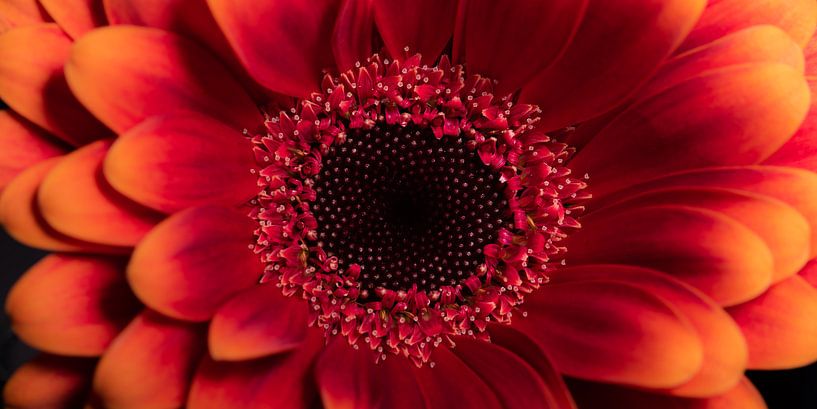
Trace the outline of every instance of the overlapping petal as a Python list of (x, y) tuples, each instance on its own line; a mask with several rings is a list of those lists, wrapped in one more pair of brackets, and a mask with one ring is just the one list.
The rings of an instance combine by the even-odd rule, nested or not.
[(63, 30), (73, 38), (76, 39), (93, 29), (107, 24), (103, 4), (103, 0), (39, 0), (39, 2), (46, 11)]
[[(386, 48), (393, 57), (400, 59), (406, 54), (404, 47), (408, 47), (411, 55), (415, 53), (422, 54), (424, 62), (430, 63), (434, 62), (451, 39), (457, 14), (458, 2), (454, 0), (372, 0), (375, 21)], [(433, 24), (435, 29), (429, 29), (429, 24)]]
[(17, 149), (4, 149), (0, 154), (0, 191), (18, 174), (27, 168), (46, 159), (63, 154), (68, 150), (66, 146), (50, 136), (40, 128), (10, 111), (0, 111), (0, 146), (17, 147)]
[(4, 403), (8, 408), (19, 409), (68, 408), (82, 407), (86, 402), (90, 386), (91, 377), (96, 363), (96, 359), (82, 358), (72, 358), (50, 355), (41, 355), (24, 365), (15, 372), (5, 385), (3, 397)]

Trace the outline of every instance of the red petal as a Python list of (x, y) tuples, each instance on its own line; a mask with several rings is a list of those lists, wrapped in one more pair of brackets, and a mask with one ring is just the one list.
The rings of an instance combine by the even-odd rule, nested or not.
[(395, 58), (401, 59), (406, 53), (403, 48), (408, 47), (410, 54), (420, 53), (423, 57), (423, 61), (430, 64), (435, 61), (451, 38), (457, 10), (457, 0), (373, 0), (375, 21), (388, 51)]
[(308, 408), (318, 398), (310, 379), (312, 364), (317, 353), (322, 349), (325, 338), (319, 333), (313, 332), (302, 347), (290, 353), (276, 355), (268, 358), (239, 362), (218, 362), (206, 357), (199, 367), (193, 381), (189, 397), (188, 408), (197, 409), (251, 408), (256, 409), (299, 409)]
[(252, 359), (296, 348), (302, 343), (306, 335), (309, 321), (308, 314), (308, 305), (304, 300), (283, 295), (281, 289), (271, 284), (254, 286), (238, 294), (219, 308), (212, 320), (209, 331), (209, 348), (211, 356), (219, 360), (237, 360)]
[(46, 355), (42, 355), (25, 364), (14, 373), (5, 385), (3, 397), (4, 402), (9, 408), (32, 409), (65, 409), (82, 407), (87, 397), (96, 360), (92, 359), (72, 358)]
[(681, 48), (688, 49), (714, 40), (732, 32), (751, 26), (766, 24), (776, 25), (784, 30), (798, 43), (803, 46), (809, 41), (817, 25), (817, 4), (810, 0), (720, 0), (710, 2), (694, 29), (689, 35)]
[(137, 202), (158, 210), (169, 213), (193, 206), (209, 204), (231, 206), (245, 203), (257, 193), (257, 177), (249, 172), (256, 167), (250, 142), (239, 131), (205, 116), (188, 114), (153, 118), (138, 125), (119, 137), (111, 148), (104, 161), (104, 173), (106, 178), (116, 190)]
[(539, 72), (555, 60), (568, 44), (575, 33), (588, 6), (588, 0), (561, 0), (555, 1), (523, 0), (505, 3), (488, 0), (473, 0), (465, 3), (463, 19), (463, 34), (461, 40), (463, 45), (454, 44), (454, 49), (464, 49), (464, 60), (470, 71), (498, 81), (499, 94), (514, 92)]
[(817, 289), (813, 288), (801, 276), (794, 276), (770, 288), (766, 293), (746, 303), (730, 308), (729, 312), (741, 328), (748, 342), (749, 348), (749, 369), (786, 369), (802, 366), (817, 360), (817, 350), (814, 346), (814, 341), (817, 337), (817, 322), (814, 318), (817, 314)]
[(372, 0), (349, 0), (342, 3), (332, 35), (332, 50), (339, 69), (344, 71), (354, 67), (355, 63), (372, 55), (372, 45), (374, 33), (374, 21), (372, 5)]
[(0, 98), (22, 116), (40, 126), (73, 145), (79, 146), (108, 135), (109, 131), (94, 118), (76, 99), (68, 87), (63, 72), (63, 66), (66, 62), (72, 42), (55, 24), (39, 24), (11, 30), (0, 37), (0, 53), (3, 57), (0, 61)]
[(447, 347), (441, 346), (434, 349), (431, 356), (431, 364), (427, 364), (421, 368), (414, 368), (415, 376), (426, 400), (426, 408), (431, 409), (469, 409), (473, 408), (496, 409), (503, 409), (500, 399), (488, 384), (484, 381)]
[(689, 321), (701, 338), (704, 353), (702, 368), (691, 380), (680, 386), (665, 391), (675, 395), (698, 397), (706, 397), (723, 393), (731, 389), (741, 379), (747, 363), (747, 346), (740, 330), (728, 314), (720, 307), (700, 292), (678, 280), (656, 271), (626, 265), (587, 265), (561, 269), (552, 276), (552, 283), (557, 284), (566, 282), (604, 280), (618, 281), (639, 287), (660, 297), (664, 300)]
[(51, 19), (42, 7), (37, 0), (5, 0), (0, 3), (0, 34), (18, 26), (32, 25), (51, 21)]
[(733, 305), (750, 299), (762, 293), (771, 283), (773, 264), (772, 256), (767, 246), (755, 233), (735, 220), (713, 211), (683, 206), (664, 205), (632, 208), (589, 215), (582, 220), (583, 228), (570, 236), (566, 245), (570, 250), (567, 261), (582, 264), (605, 263), (631, 264), (652, 268), (669, 273), (696, 287), (722, 305)]
[(142, 238), (159, 220), (159, 216), (122, 197), (103, 180), (101, 169), (102, 161), (111, 144), (110, 140), (102, 140), (83, 147), (65, 156), (45, 177), (38, 191), (38, 202), (45, 221), (57, 231), (80, 240), (115, 246), (132, 246)]
[(243, 127), (256, 128), (262, 120), (255, 105), (240, 85), (220, 62), (198, 44), (163, 30), (131, 26), (115, 26), (95, 30), (77, 41), (72, 50), (65, 71), (68, 82), (79, 100), (103, 122), (120, 134), (148, 117), (182, 110), (198, 112), (226, 122), (239, 129)]
[(186, 320), (203, 321), (211, 318), (219, 306), (236, 292), (253, 285), (262, 272), (259, 258), (247, 247), (254, 242), (253, 233), (256, 226), (248, 216), (238, 211), (215, 207), (196, 207), (177, 213), (154, 228), (135, 249), (128, 268), (128, 278), (135, 293), (147, 305), (168, 316)]
[(15, 114), (11, 111), (0, 111), (0, 146), (6, 147), (0, 154), (0, 192), (18, 174), (30, 166), (52, 157), (61, 155), (67, 151), (66, 146), (52, 138), (40, 128)]
[(799, 272), (799, 276), (805, 280), (813, 287), (817, 288), (817, 260), (812, 260)]
[(320, 356), (315, 369), (317, 383), (324, 407), (328, 409), (421, 409), (426, 407), (424, 398), (411, 370), (412, 362), (403, 357), (390, 357), (376, 364), (374, 354), (367, 349), (355, 350), (341, 337), (331, 343)]
[(272, 90), (295, 96), (305, 96), (317, 89), (321, 71), (333, 66), (331, 47), (326, 46), (330, 40), (339, 4), (338, 0), (318, 0), (307, 2), (258, 2), (247, 0), (230, 0), (226, 1), (208, 0), (213, 15), (235, 51), (249, 72), (258, 82)]
[(39, 0), (41, 5), (61, 28), (72, 37), (76, 39), (93, 29), (107, 24), (103, 6), (103, 0)]
[(616, 189), (671, 172), (717, 165), (744, 165), (757, 163), (768, 157), (796, 132), (808, 109), (809, 91), (802, 75), (786, 64), (754, 64), (727, 68), (699, 76), (639, 102), (620, 115), (586, 145), (569, 164), (579, 174), (591, 174), (594, 194), (604, 195)]
[(28, 344), (40, 350), (58, 354), (76, 356), (99, 356), (138, 310), (139, 304), (129, 289), (123, 275), (125, 263), (120, 259), (83, 256), (51, 255), (36, 264), (15, 284), (6, 303), (6, 309), (11, 318), (14, 331)]
[(172, 320), (155, 313), (146, 311), (135, 318), (115, 341), (105, 353), (99, 363), (94, 378), (94, 391), (107, 407), (123, 408), (176, 408), (184, 405), (192, 376), (205, 350), (205, 332), (203, 327)]
[(527, 318), (514, 319), (514, 326), (524, 332), (546, 350), (557, 368), (567, 375), (600, 381), (630, 384), (651, 388), (673, 388), (689, 381), (701, 368), (703, 354), (701, 340), (689, 321), (680, 315), (663, 299), (640, 287), (615, 281), (595, 280), (544, 286), (526, 299)]
[(548, 130), (561, 128), (589, 118), (611, 109), (647, 78), (684, 38), (700, 15), (705, 5), (704, 0), (620, 0), (615, 2), (591, 1), (575, 36), (562, 57), (553, 65), (535, 78), (523, 89), (520, 100), (537, 104), (544, 109), (541, 127)]

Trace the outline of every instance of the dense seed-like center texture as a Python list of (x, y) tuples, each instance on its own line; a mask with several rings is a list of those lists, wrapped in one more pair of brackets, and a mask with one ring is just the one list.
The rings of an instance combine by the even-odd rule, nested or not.
[(484, 262), (483, 246), (495, 242), (499, 227), (514, 228), (503, 193), (504, 187), (495, 171), (484, 165), (473, 151), (467, 150), (461, 138), (435, 138), (431, 132), (413, 127), (378, 127), (372, 129), (351, 132), (344, 144), (333, 146), (324, 158), (322, 171), (315, 177), (316, 203), (312, 211), (318, 222), (318, 242), (330, 256), (337, 256), (341, 265), (355, 263), (361, 265), (361, 286), (371, 291), (378, 287), (406, 291), (414, 285), (423, 290), (435, 290), (444, 285), (453, 286), (472, 275), (478, 265)]

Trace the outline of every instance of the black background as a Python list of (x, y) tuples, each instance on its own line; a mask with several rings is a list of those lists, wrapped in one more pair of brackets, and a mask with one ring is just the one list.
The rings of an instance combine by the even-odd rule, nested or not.
[[(808, 367), (786, 371), (756, 371), (748, 374), (766, 398), (771, 409), (817, 409), (817, 363)], [(3, 233), (0, 237), (0, 300), (5, 306), (5, 299), (10, 287), (23, 272), (46, 253), (22, 246)], [(0, 319), (0, 375), (4, 384), (13, 370), (33, 356), (35, 352), (23, 344), (10, 330), (8, 319), (4, 313)], [(813, 340), (816, 349), (817, 340)]]

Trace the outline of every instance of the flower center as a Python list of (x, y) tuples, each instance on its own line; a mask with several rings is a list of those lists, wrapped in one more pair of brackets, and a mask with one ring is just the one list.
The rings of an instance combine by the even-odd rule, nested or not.
[(387, 61), (376, 55), (339, 77), (324, 76), (322, 90), (297, 103), (296, 107), (266, 120), (265, 131), (251, 136), (257, 159), (260, 190), (250, 216), (259, 223), (253, 248), (267, 266), (259, 284), (279, 286), (285, 294), (304, 299), (310, 306), (313, 325), (323, 328), (328, 336), (344, 336), (356, 349), (362, 345), (377, 351), (378, 360), (397, 353), (411, 358), (418, 366), (427, 361), (433, 348), (459, 334), (486, 339), (489, 322), (508, 323), (526, 295), (547, 282), (548, 271), (563, 262), (565, 248), (558, 243), (579, 224), (574, 217), (580, 212), (586, 184), (562, 165), (573, 150), (535, 129), (539, 108), (514, 102), (511, 96), (495, 97), (491, 81), (476, 75), (466, 77), (462, 66), (452, 66), (444, 55), (436, 67), (421, 66), (419, 54), (400, 61)]

